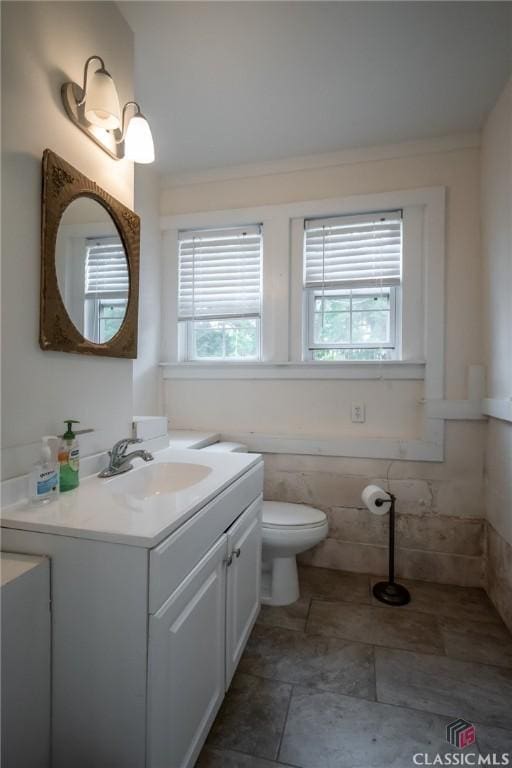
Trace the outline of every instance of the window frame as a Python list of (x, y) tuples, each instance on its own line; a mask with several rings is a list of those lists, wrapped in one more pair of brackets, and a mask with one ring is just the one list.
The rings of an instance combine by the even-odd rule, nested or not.
[[(394, 211), (386, 207), (380, 210), (372, 208), (362, 208), (348, 212), (340, 212), (326, 216), (303, 218), (295, 221), (296, 228), (300, 221), (301, 259), (301, 272), (302, 276), (301, 291), (302, 313), (301, 346), (301, 361), (317, 364), (351, 364), (353, 360), (316, 360), (314, 354), (318, 350), (330, 350), (343, 349), (354, 350), (377, 349), (392, 350), (391, 356), (385, 361), (402, 362), (402, 294), (404, 282), (404, 251), (405, 211), (403, 206), (396, 206), (396, 213), (401, 216), (400, 237), (401, 266), (399, 283), (388, 281), (384, 278), (373, 282), (352, 280), (345, 289), (341, 284), (333, 285), (327, 280), (324, 285), (306, 284), (307, 224), (317, 221), (326, 225), (342, 219), (364, 218), (382, 215), (387, 216)], [(320, 294), (341, 294), (355, 290), (368, 290), (368, 295), (372, 295), (384, 287), (390, 292), (390, 342), (376, 344), (371, 342), (322, 344), (314, 341), (314, 300)], [(368, 359), (355, 361), (360, 363), (380, 364), (382, 360)], [(352, 329), (352, 295), (351, 297), (350, 317)]]
[[(211, 363), (238, 363), (242, 362), (257, 363), (261, 361), (262, 343), (262, 316), (260, 315), (253, 318), (236, 316), (220, 318), (201, 318), (177, 321), (184, 327), (182, 332), (178, 331), (182, 348), (183, 362), (206, 364)], [(196, 348), (194, 336), (194, 324), (200, 322), (208, 322), (208, 320), (225, 320), (226, 322), (245, 319), (254, 319), (258, 321), (257, 330), (257, 352), (256, 356), (237, 357), (198, 357), (195, 353)]]
[[(262, 361), (263, 338), (264, 266), (264, 227), (262, 222), (248, 224), (240, 223), (216, 226), (201, 226), (185, 228), (177, 232), (177, 303), (179, 303), (179, 296), (180, 244), (182, 234), (187, 231), (204, 232), (217, 231), (219, 236), (233, 230), (257, 228), (259, 230), (260, 244), (259, 301), (259, 313), (252, 313), (241, 315), (232, 315), (204, 316), (181, 318), (177, 314), (177, 352), (179, 361), (194, 364), (204, 364), (257, 363)], [(196, 347), (194, 333), (196, 323), (212, 321), (235, 321), (245, 319), (257, 319), (257, 351), (255, 356), (237, 357), (214, 357), (202, 358), (195, 355)]]
[(120, 244), (121, 248), (125, 248), (120, 235), (104, 235), (100, 235), (84, 239), (84, 247), (86, 252), (84, 261), (83, 286), (83, 304), (85, 336), (97, 344), (108, 343), (119, 331), (106, 341), (101, 341), (101, 322), (105, 319), (101, 315), (102, 304), (111, 302), (124, 303), (124, 310), (123, 321), (128, 307), (130, 278), (129, 269), (127, 263), (128, 290), (110, 290), (100, 291), (88, 290), (89, 275), (88, 270), (88, 261), (91, 251), (95, 246), (91, 244), (101, 239), (104, 245), (115, 245)]
[[(289, 368), (296, 375), (315, 378), (378, 378), (385, 374), (387, 378), (415, 375), (419, 366), (426, 366), (433, 393), (440, 391), (444, 361), (444, 339), (443, 322), (445, 223), (446, 188), (440, 185), (379, 192), (370, 192), (319, 199), (306, 199), (295, 202), (200, 211), (163, 215), (160, 220), (163, 236), (163, 281), (161, 365), (165, 371), (183, 371), (183, 375), (200, 378), (209, 376), (253, 378), (256, 370), (261, 369), (261, 377), (281, 378)], [(402, 209), (403, 264), (402, 291), (397, 297), (397, 311), (402, 312), (402, 324), (397, 327), (401, 356), (399, 360), (375, 362), (308, 362), (303, 360), (303, 240), (305, 219), (349, 215), (356, 211), (377, 211)], [(187, 229), (234, 227), (245, 226), (249, 220), (261, 222), (264, 234), (263, 263), (262, 326), (261, 330), (262, 358), (257, 364), (234, 364), (224, 368), (214, 363), (187, 363), (183, 356), (184, 344), (179, 342), (177, 307), (178, 279), (177, 273), (179, 233)]]
[[(315, 314), (314, 305), (315, 301), (322, 292), (322, 288), (304, 287), (304, 299), (306, 307), (305, 313), (306, 319), (306, 329), (303, 335), (304, 341), (304, 352), (303, 359), (312, 362), (334, 362), (341, 363), (354, 361), (320, 361), (314, 359), (314, 352), (318, 350), (345, 349), (351, 350), (366, 349), (387, 349), (394, 350), (394, 354), (389, 358), (385, 358), (391, 360), (397, 360), (399, 351), (398, 344), (399, 335), (397, 330), (398, 318), (397, 307), (399, 303), (396, 298), (402, 286), (382, 286), (389, 290), (390, 300), (390, 341), (378, 344), (371, 342), (349, 343), (342, 342), (336, 343), (328, 343), (314, 342), (314, 326)], [(326, 289), (325, 295), (334, 296), (349, 292), (354, 289), (340, 289)], [(373, 297), (377, 291), (382, 290), (378, 287), (374, 287), (373, 291), (369, 288), (367, 294), (359, 294), (360, 297)], [(349, 312), (351, 320), (353, 315), (352, 302), (352, 296), (350, 296), (351, 304)], [(373, 360), (368, 360), (360, 362), (381, 362)]]

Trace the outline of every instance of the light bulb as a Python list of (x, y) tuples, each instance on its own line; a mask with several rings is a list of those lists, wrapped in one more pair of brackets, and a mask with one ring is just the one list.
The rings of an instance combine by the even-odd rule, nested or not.
[(154, 162), (155, 156), (153, 139), (149, 125), (145, 117), (140, 112), (131, 118), (128, 124), (125, 139), (125, 157), (135, 162), (145, 164)]
[(110, 75), (104, 68), (100, 68), (93, 74), (87, 87), (87, 91), (85, 95), (85, 116), (88, 121), (93, 124), (104, 129), (110, 130), (119, 129), (121, 126), (121, 113), (118, 95), (113, 79)]

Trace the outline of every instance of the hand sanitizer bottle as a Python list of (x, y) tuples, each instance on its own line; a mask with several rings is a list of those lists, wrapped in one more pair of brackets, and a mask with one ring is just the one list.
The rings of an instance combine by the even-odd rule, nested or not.
[(30, 486), (29, 490), (30, 498), (33, 503), (47, 503), (57, 498), (59, 493), (59, 473), (58, 464), (53, 458), (50, 441), (55, 441), (54, 437), (47, 436), (42, 438), (42, 442), (40, 455), (40, 459), (34, 466), (30, 475)]

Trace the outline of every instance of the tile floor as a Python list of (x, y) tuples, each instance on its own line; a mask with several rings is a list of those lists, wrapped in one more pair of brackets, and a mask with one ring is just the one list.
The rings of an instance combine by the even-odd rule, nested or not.
[(512, 638), (483, 590), (403, 580), (413, 596), (410, 605), (399, 608), (385, 607), (371, 596), (373, 577), (319, 568), (301, 567), (301, 600), (286, 608), (263, 608), (229, 691), (198, 762), (197, 768), (275, 768), (280, 765), (314, 768), (412, 768), (414, 752), (444, 755), (455, 750), (445, 740), (446, 724), (461, 717), (476, 725), (477, 745), (464, 749), (465, 755), (512, 752)]

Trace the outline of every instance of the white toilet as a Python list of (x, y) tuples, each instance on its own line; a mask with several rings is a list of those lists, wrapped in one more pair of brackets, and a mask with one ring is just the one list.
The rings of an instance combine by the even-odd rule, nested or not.
[[(327, 518), (324, 512), (308, 505), (264, 500), (262, 516), (262, 589), (261, 603), (269, 605), (282, 606), (295, 602), (300, 597), (296, 559), (296, 555), (309, 549), (320, 543), (327, 536), (328, 530)], [(201, 450), (236, 452), (248, 451), (246, 447), (240, 444), (219, 442)]]
[(291, 604), (299, 598), (299, 588), (296, 559), (296, 555), (317, 545), (327, 536), (328, 526), (326, 515), (322, 511), (307, 505), (272, 501), (265, 501), (263, 505), (262, 528), (262, 541), (263, 545), (262, 558), (262, 603), (274, 606)]

